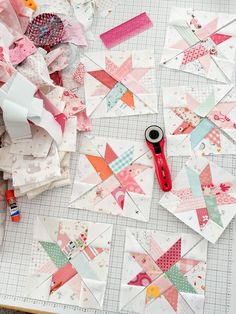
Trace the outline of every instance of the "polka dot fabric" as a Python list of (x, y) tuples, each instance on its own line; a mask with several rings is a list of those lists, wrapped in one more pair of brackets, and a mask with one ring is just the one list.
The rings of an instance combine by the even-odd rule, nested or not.
[(65, 255), (64, 255), (60, 249), (60, 248), (57, 244), (49, 242), (41, 241), (39, 241), (39, 242), (47, 253), (50, 258), (53, 262), (57, 268), (61, 268), (62, 267), (66, 264), (67, 264), (68, 260)]
[(167, 276), (171, 282), (172, 282), (179, 292), (182, 292), (196, 294), (196, 292), (194, 288), (188, 281), (186, 277), (182, 275), (180, 271), (176, 265), (175, 265), (169, 269), (166, 273)]
[(209, 132), (205, 138), (210, 140), (209, 141), (214, 145), (216, 145), (218, 151), (222, 150), (221, 149), (221, 145), (220, 134), (218, 130), (214, 128), (215, 129), (213, 129)]
[(179, 239), (171, 248), (158, 259), (157, 259), (156, 263), (160, 268), (163, 272), (165, 272), (169, 270), (181, 257), (181, 239)]

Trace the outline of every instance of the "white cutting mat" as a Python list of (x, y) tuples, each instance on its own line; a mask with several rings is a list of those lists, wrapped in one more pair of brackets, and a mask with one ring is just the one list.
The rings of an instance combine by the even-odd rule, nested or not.
[[(22, 222), (18, 224), (7, 222), (5, 243), (0, 258), (0, 303), (10, 304), (16, 306), (37, 308), (42, 310), (66, 313), (80, 312), (78, 307), (73, 307), (40, 302), (23, 298), (24, 287), (27, 275), (30, 258), (33, 221), (36, 215), (43, 215), (84, 220), (89, 220), (97, 222), (112, 223), (114, 228), (110, 270), (105, 302), (103, 311), (96, 311), (96, 313), (118, 313), (119, 290), (122, 267), (125, 230), (127, 226), (140, 228), (155, 229), (166, 231), (191, 232), (191, 230), (166, 211), (158, 206), (158, 202), (162, 194), (155, 184), (150, 223), (144, 223), (124, 218), (67, 208), (70, 199), (71, 187), (57, 189), (46, 193), (31, 201), (24, 199), (17, 201), (22, 212)], [(163, 127), (162, 100), (160, 86), (188, 85), (198, 83), (207, 83), (204, 79), (190, 74), (186, 74), (165, 68), (161, 68), (158, 64), (161, 56), (169, 13), (171, 6), (192, 7), (196, 9), (232, 13), (236, 13), (236, 0), (205, 0), (193, 1), (183, 0), (121, 0), (116, 2), (116, 7), (108, 18), (97, 18), (93, 29), (96, 39), (91, 45), (90, 51), (105, 50), (98, 35), (118, 24), (146, 10), (154, 24), (153, 28), (127, 41), (116, 48), (121, 50), (144, 49), (154, 46), (156, 51), (158, 103), (160, 113), (156, 115), (149, 115), (126, 118), (105, 119), (93, 121), (94, 132), (98, 135), (142, 140), (145, 128), (151, 124), (156, 123)], [(216, 245), (209, 244), (207, 282), (205, 313), (215, 314), (228, 312), (231, 292), (233, 224), (231, 224), (224, 233)], [(236, 175), (236, 158), (231, 156), (210, 158), (214, 161)], [(179, 157), (169, 160), (172, 176), (176, 175), (187, 159)], [(72, 160), (71, 172), (73, 180), (78, 155), (74, 154)]]

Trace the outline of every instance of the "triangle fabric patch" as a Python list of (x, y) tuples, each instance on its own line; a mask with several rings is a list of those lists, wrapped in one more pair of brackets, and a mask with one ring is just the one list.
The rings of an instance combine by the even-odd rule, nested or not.
[(168, 270), (180, 259), (181, 255), (181, 237), (172, 247), (159, 258), (156, 261), (156, 263), (160, 268), (163, 272), (169, 271)]
[(95, 156), (91, 155), (86, 155), (87, 158), (94, 168), (100, 177), (103, 181), (110, 177), (112, 175), (112, 171), (102, 157)]
[(88, 72), (88, 73), (104, 85), (108, 88), (111, 89), (117, 84), (117, 81), (105, 71), (103, 70), (97, 70), (99, 71), (94, 71)]
[(174, 286), (173, 286), (170, 288), (165, 292), (164, 291), (164, 296), (167, 300), (174, 310), (176, 312), (177, 312), (178, 298), (178, 293), (179, 295), (177, 288)]
[(214, 42), (217, 45), (221, 44), (223, 42), (231, 38), (233, 36), (221, 34), (219, 33), (214, 33), (216, 34), (212, 34), (210, 37)]
[(114, 151), (108, 143), (106, 145), (105, 155), (104, 158), (107, 163), (109, 164), (114, 161), (114, 160), (118, 158), (117, 154)]

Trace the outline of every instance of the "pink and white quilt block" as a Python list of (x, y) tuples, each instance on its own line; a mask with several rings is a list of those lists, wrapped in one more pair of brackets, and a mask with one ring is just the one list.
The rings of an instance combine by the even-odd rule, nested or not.
[(158, 203), (165, 208), (179, 219), (206, 239), (214, 244), (217, 241), (236, 214), (236, 178), (224, 169), (211, 162), (207, 159), (203, 157), (191, 157), (173, 182), (172, 190), (164, 195)]
[(233, 142), (236, 138), (236, 88), (232, 85), (198, 85), (194, 86), (187, 86), (169, 87), (163, 88), (163, 100), (165, 129), (167, 140), (167, 152), (168, 156), (189, 156), (193, 154), (200, 155), (211, 155), (232, 154), (236, 154), (236, 146)]
[(236, 141), (236, 87), (234, 86), (230, 91), (230, 92), (226, 94), (224, 98), (217, 104), (215, 106), (209, 113), (207, 117), (211, 121), (220, 129), (228, 135), (232, 140)]
[(169, 68), (187, 72), (194, 74), (213, 80), (225, 83), (232, 82), (235, 62), (236, 40), (236, 14), (229, 14), (203, 11), (195, 10), (191, 8), (173, 8), (170, 15), (162, 57), (161, 64)]
[(170, 233), (158, 231), (127, 228), (121, 284), (120, 297), (120, 310), (143, 314), (160, 313), (177, 314), (190, 314), (194, 313), (203, 314), (204, 310), (207, 249), (208, 242), (197, 234)]
[(87, 113), (89, 117), (94, 118), (125, 116), (157, 113), (157, 102), (155, 72), (155, 64), (154, 51), (150, 50), (132, 51), (106, 51), (86, 53), (81, 61), (85, 66), (86, 71), (84, 79), (84, 87)]
[(109, 267), (110, 249), (112, 233), (112, 225), (92, 222), (44, 217), (36, 217), (34, 227), (32, 252), (28, 280), (25, 290), (25, 296), (40, 300), (79, 306), (83, 308), (89, 308), (102, 309), (104, 300)]
[(101, 137), (97, 136), (83, 136), (80, 148), (80, 153), (69, 207), (88, 210), (102, 213), (123, 216), (143, 221), (148, 221), (151, 205), (154, 177), (154, 168), (152, 156), (145, 142), (146, 141), (136, 141)]

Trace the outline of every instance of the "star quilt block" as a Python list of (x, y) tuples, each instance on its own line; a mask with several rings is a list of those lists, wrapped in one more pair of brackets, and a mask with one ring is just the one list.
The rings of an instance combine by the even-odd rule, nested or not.
[(236, 154), (236, 146), (233, 142), (236, 138), (236, 88), (232, 85), (210, 85), (204, 86), (199, 85), (197, 86), (183, 86), (163, 88), (163, 96), (164, 118), (167, 141), (167, 152), (168, 156), (189, 156), (193, 153), (198, 155)]
[(203, 157), (191, 157), (174, 180), (172, 190), (164, 195), (161, 199), (159, 203), (170, 212), (187, 225), (209, 241), (215, 243), (236, 214), (236, 178), (225, 170)]
[(31, 256), (30, 271), (27, 284), (25, 290), (25, 295), (28, 297), (42, 300), (79, 306), (83, 308), (89, 308), (102, 309), (104, 298), (108, 274), (110, 253), (110, 248), (112, 233), (112, 225), (99, 223), (83, 222), (76, 220), (61, 219), (37, 216), (34, 225), (32, 254)]
[(171, 314), (203, 313), (204, 308), (205, 294), (206, 263), (207, 259), (207, 241), (196, 234), (172, 233), (150, 230), (135, 229), (127, 228), (121, 284), (120, 297), (120, 310), (143, 314), (150, 313), (155, 313), (162, 314), (166, 313)]
[(195, 10), (191, 8), (173, 8), (170, 15), (162, 57), (161, 64), (169, 68), (187, 72), (194, 74), (213, 80), (225, 83), (232, 82), (235, 62), (236, 40), (236, 14), (229, 14), (203, 11)]
[(151, 50), (140, 50), (138, 51), (106, 51), (86, 53), (81, 61), (85, 66), (86, 71), (84, 79), (84, 85), (86, 104), (86, 110), (88, 115), (92, 118), (113, 117), (131, 115), (150, 114), (157, 113), (157, 102), (155, 72), (154, 52)]
[(209, 120), (213, 122), (216, 126), (228, 135), (232, 140), (236, 141), (236, 88), (234, 85), (232, 88), (219, 103), (217, 103), (213, 109), (209, 112), (207, 116)]
[(81, 144), (77, 170), (76, 171), (69, 207), (94, 211), (109, 214), (124, 216), (143, 221), (148, 221), (151, 204), (154, 176), (154, 168), (152, 156), (144, 140), (140, 141), (125, 140), (95, 136), (83, 136)]

